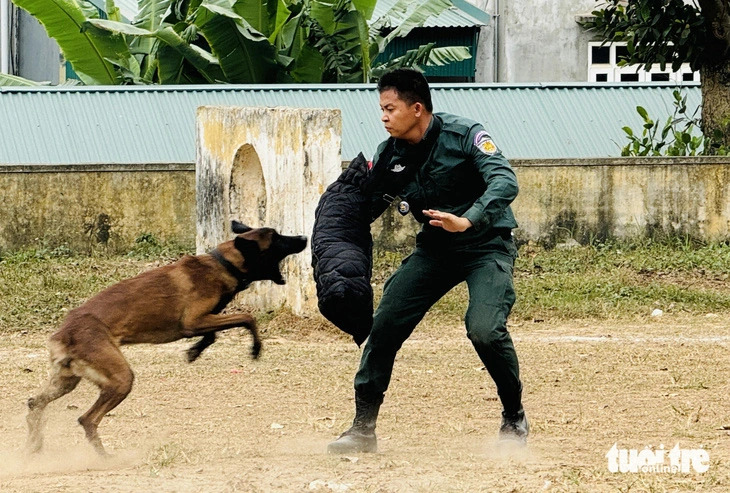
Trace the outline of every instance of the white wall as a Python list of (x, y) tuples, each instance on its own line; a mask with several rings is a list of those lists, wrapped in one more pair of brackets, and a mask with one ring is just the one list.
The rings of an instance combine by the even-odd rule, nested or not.
[[(576, 23), (575, 15), (596, 10), (598, 3), (594, 0), (470, 0), (470, 2), (493, 16), (491, 25), (482, 30), (477, 61), (477, 82), (526, 82), (587, 81), (588, 48), (587, 44), (593, 37)], [(494, 25), (498, 25), (497, 36), (498, 49), (494, 55)], [(497, 66), (496, 79), (494, 71), (495, 59)]]
[(18, 59), (17, 75), (34, 81), (43, 82), (59, 83), (60, 65), (60, 50), (55, 40), (49, 38), (44, 27), (33, 17), (25, 11), (21, 10), (18, 25), (18, 35), (17, 49), (19, 50)]

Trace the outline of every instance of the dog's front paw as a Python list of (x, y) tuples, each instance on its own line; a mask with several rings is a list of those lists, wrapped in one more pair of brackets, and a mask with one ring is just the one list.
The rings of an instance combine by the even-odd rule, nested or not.
[(196, 345), (195, 345), (191, 347), (186, 351), (186, 358), (188, 363), (192, 363), (193, 362), (199, 357), (202, 352), (202, 350)]
[(216, 341), (216, 337), (215, 333), (206, 334), (186, 351), (188, 363), (191, 363), (197, 359), (202, 353), (205, 349), (211, 345)]
[(262, 346), (260, 342), (256, 341), (252, 346), (251, 351), (251, 355), (253, 359), (257, 359), (260, 355), (261, 350)]

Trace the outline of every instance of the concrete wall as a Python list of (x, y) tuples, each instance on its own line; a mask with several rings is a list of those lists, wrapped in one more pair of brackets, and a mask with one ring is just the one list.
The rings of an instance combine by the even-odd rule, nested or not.
[[(314, 212), (323, 190), (341, 174), (341, 114), (339, 109), (264, 108), (256, 107), (200, 107), (197, 112), (196, 131), (197, 165), (196, 169), (197, 225), (197, 249), (199, 253), (209, 251), (221, 242), (231, 238), (230, 223), (233, 218), (253, 227), (272, 227), (286, 235), (311, 234), (314, 221)], [(316, 311), (317, 300), (311, 265), (311, 249), (309, 245), (305, 251), (282, 262), (282, 273), (287, 281), (286, 286), (277, 286), (270, 283), (254, 283), (246, 293), (247, 302), (257, 306), (276, 306), (286, 303), (296, 313)]]
[[(636, 158), (553, 160), (512, 160), (521, 190), (512, 207), (520, 227), (513, 231), (518, 242), (535, 241), (549, 247), (572, 240), (585, 244), (594, 239), (660, 238), (687, 236), (703, 240), (722, 241), (730, 239), (730, 157), (697, 157), (693, 158)], [(373, 233), (377, 247), (387, 249), (396, 249), (413, 243), (420, 226), (410, 216), (402, 217), (391, 208), (374, 226)]]
[(166, 165), (72, 165), (65, 166), (27, 165), (0, 165), (0, 250), (13, 250), (41, 244), (51, 248), (62, 245), (84, 252), (100, 249), (112, 251), (127, 250), (142, 233), (151, 233), (163, 240), (174, 240), (191, 244), (195, 241), (195, 185), (194, 164), (170, 164)]
[[(520, 241), (534, 240), (551, 245), (572, 238), (583, 243), (591, 238), (684, 235), (710, 240), (730, 240), (730, 157), (705, 158), (623, 158), (596, 160), (512, 160), (521, 189), (513, 208), (521, 227), (515, 232)], [(194, 243), (196, 234), (195, 166), (174, 164), (135, 166), (0, 166), (0, 250), (13, 250), (42, 243), (52, 247), (64, 244), (81, 251), (97, 249), (128, 249), (142, 233), (151, 233), (163, 239)], [(418, 225), (408, 216), (404, 218), (392, 210), (373, 225), (373, 236), (378, 247), (389, 249), (411, 246)], [(285, 232), (311, 235), (313, 209), (312, 205), (302, 209), (302, 217), (284, 226)], [(296, 205), (290, 194), (280, 191), (267, 196), (267, 203), (277, 202), (282, 206)], [(308, 191), (310, 203), (324, 190), (320, 185), (312, 185)], [(239, 219), (253, 223), (259, 211), (254, 206), (255, 214), (237, 215)], [(275, 221), (290, 221), (283, 216)]]
[(587, 81), (588, 52), (587, 43), (592, 37), (575, 22), (575, 15), (595, 9), (597, 4), (594, 0), (553, 0), (509, 1), (501, 0), (500, 5), (503, 10), (502, 15), (499, 56), (499, 81), (518, 82)]
[[(725, 241), (730, 239), (730, 157), (697, 157), (693, 158), (622, 158), (557, 160), (511, 160), (521, 189), (512, 207), (519, 225), (514, 234), (519, 243), (534, 241), (549, 247), (572, 240), (585, 244), (594, 239), (664, 238), (678, 236), (687, 236), (708, 241)], [(376, 246), (387, 250), (398, 249), (413, 243), (420, 226), (410, 216), (402, 217), (391, 208), (374, 224), (373, 231)]]
[(523, 160), (515, 163), (522, 191), (513, 205), (521, 227), (515, 234), (525, 239), (535, 239), (550, 244), (570, 238), (585, 243), (591, 239), (682, 236), (711, 240), (725, 240), (730, 238), (730, 159), (699, 157), (679, 159), (657, 158), (631, 158), (574, 160), (567, 163), (563, 160)]

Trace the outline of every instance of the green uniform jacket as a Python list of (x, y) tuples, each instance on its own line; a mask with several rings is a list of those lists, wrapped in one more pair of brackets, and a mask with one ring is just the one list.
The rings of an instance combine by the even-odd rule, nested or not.
[[(509, 163), (480, 124), (473, 120), (445, 113), (436, 113), (422, 142), (415, 145), (396, 139), (390, 139), (380, 144), (373, 162), (378, 166), (387, 166), (387, 171), (381, 183), (374, 188), (372, 198), (375, 215), (382, 213), (377, 204), (382, 204), (389, 176), (393, 173), (401, 173), (409, 166), (420, 166), (412, 177), (396, 194), (407, 203), (415, 219), (423, 225), (417, 239), (417, 245), (425, 248), (452, 251), (477, 251), (497, 234), (518, 227), (510, 206), (517, 195), (518, 187), (516, 177)], [(451, 233), (428, 224), (428, 219), (421, 213), (425, 209), (434, 209), (468, 218), (474, 226), (461, 233)], [(390, 141), (393, 146), (390, 164), (379, 161)]]

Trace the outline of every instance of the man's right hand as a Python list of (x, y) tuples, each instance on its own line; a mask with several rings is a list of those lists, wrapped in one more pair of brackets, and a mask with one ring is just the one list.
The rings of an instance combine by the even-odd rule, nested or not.
[(432, 226), (439, 227), (449, 232), (463, 232), (473, 226), (470, 220), (466, 218), (457, 216), (453, 214), (436, 210), (430, 209), (428, 210), (423, 210), (422, 212), (426, 217), (430, 218), (429, 224)]

